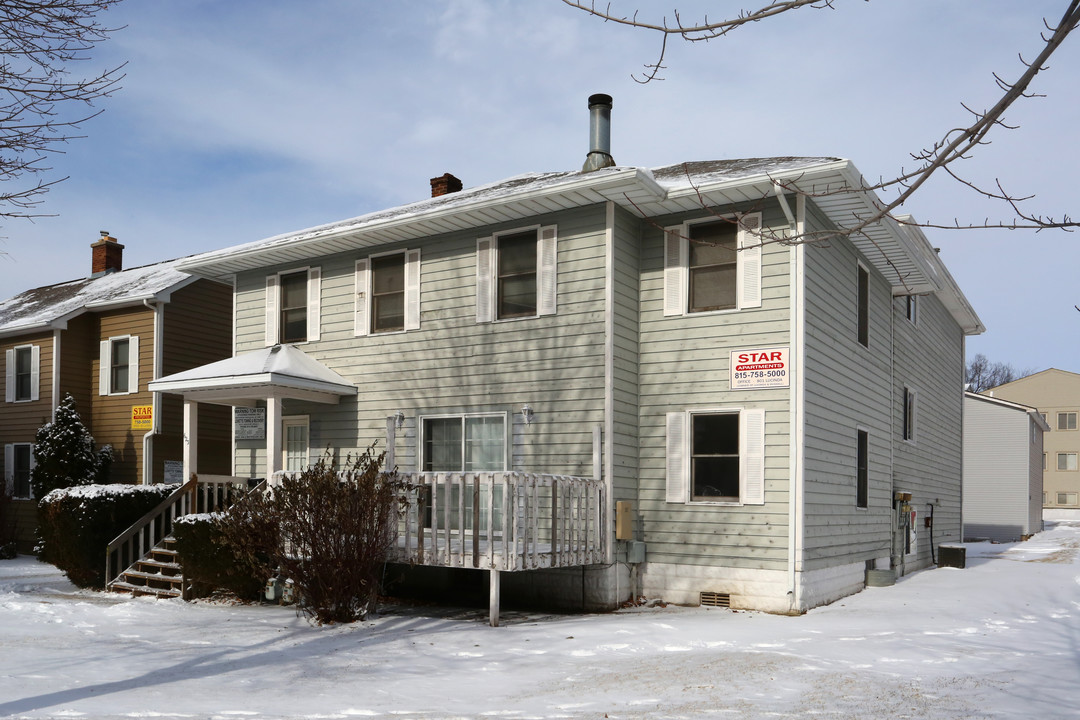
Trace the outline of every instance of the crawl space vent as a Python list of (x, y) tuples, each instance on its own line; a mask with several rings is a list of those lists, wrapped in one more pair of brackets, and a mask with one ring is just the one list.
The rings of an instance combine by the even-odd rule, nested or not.
[(730, 608), (730, 594), (706, 591), (700, 592), (700, 606), (717, 607)]

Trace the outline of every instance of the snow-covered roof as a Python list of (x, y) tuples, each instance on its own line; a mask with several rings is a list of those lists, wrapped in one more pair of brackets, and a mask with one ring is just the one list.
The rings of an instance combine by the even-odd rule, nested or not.
[(356, 395), (356, 387), (340, 375), (292, 345), (276, 345), (215, 362), (161, 378), (148, 384), (151, 391), (181, 394), (193, 401), (246, 406), (266, 397), (300, 398), (317, 402), (336, 403), (341, 396)]
[[(312, 258), (524, 219), (545, 213), (613, 201), (638, 216), (654, 217), (743, 202), (757, 202), (774, 195), (794, 190), (813, 197), (813, 201), (834, 225), (842, 228), (876, 211), (882, 204), (850, 161), (831, 157), (778, 157), (687, 162), (658, 168), (614, 167), (591, 171), (532, 173), (461, 191), (196, 256), (182, 263), (183, 270), (226, 281), (240, 272), (305, 261)], [(893, 286), (894, 294), (938, 294), (966, 334), (979, 334), (985, 329), (929, 243), (909, 226), (888, 218), (850, 237), (853, 243)]]
[(167, 301), (171, 293), (197, 279), (177, 268), (184, 258), (164, 262), (28, 290), (7, 300), (0, 301), (0, 336), (19, 334), (49, 328), (64, 328), (67, 321), (85, 312), (141, 303), (145, 300)]

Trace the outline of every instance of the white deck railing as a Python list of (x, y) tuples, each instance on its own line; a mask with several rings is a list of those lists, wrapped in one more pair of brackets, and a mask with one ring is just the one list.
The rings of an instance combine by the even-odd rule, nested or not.
[(599, 480), (579, 477), (519, 472), (399, 473), (410, 485), (406, 510), (398, 525), (398, 540), (391, 552), (391, 559), (414, 564), (509, 571), (589, 565), (604, 562), (605, 501), (603, 484)]

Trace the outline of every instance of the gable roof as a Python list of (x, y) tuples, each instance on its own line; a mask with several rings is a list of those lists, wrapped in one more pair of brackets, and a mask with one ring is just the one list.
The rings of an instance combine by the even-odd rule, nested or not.
[(990, 404), (1003, 409), (1013, 410), (1031, 415), (1033, 421), (1045, 432), (1050, 432), (1051, 428), (1038, 410), (1038, 408), (1019, 403), (1001, 399), (992, 396), (965, 391), (964, 394), (965, 399), (972, 402), (982, 402)]
[(183, 258), (170, 261), (32, 289), (0, 302), (0, 337), (48, 329), (64, 329), (68, 320), (89, 311), (140, 304), (145, 300), (168, 301), (169, 294), (198, 279), (177, 269)]
[[(838, 228), (850, 225), (853, 219), (876, 211), (881, 204), (850, 161), (828, 157), (777, 157), (690, 162), (655, 168), (613, 166), (590, 172), (573, 171), (526, 174), (473, 188), (196, 256), (181, 264), (187, 272), (227, 281), (238, 273), (328, 255), (532, 217), (536, 215), (610, 201), (639, 216), (653, 217), (734, 203), (760, 201), (783, 192), (781, 185), (813, 196), (813, 201)], [(894, 294), (933, 293), (939, 296), (966, 334), (977, 334), (986, 330), (919, 228), (887, 218), (850, 239), (892, 286)]]

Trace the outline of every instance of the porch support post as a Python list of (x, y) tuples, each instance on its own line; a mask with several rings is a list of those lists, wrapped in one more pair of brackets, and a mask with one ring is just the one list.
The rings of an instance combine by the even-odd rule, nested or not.
[(184, 434), (183, 457), (184, 476), (183, 481), (188, 482), (192, 476), (198, 472), (197, 464), (198, 448), (198, 403), (185, 398), (183, 410)]
[(268, 397), (266, 402), (267, 406), (266, 449), (267, 454), (266, 463), (268, 480), (277, 472), (283, 470), (283, 459), (281, 431), (282, 427), (282, 400), (275, 397)]
[(499, 623), (500, 587), (500, 571), (494, 568), (490, 570), (489, 622), (491, 627), (498, 627)]

